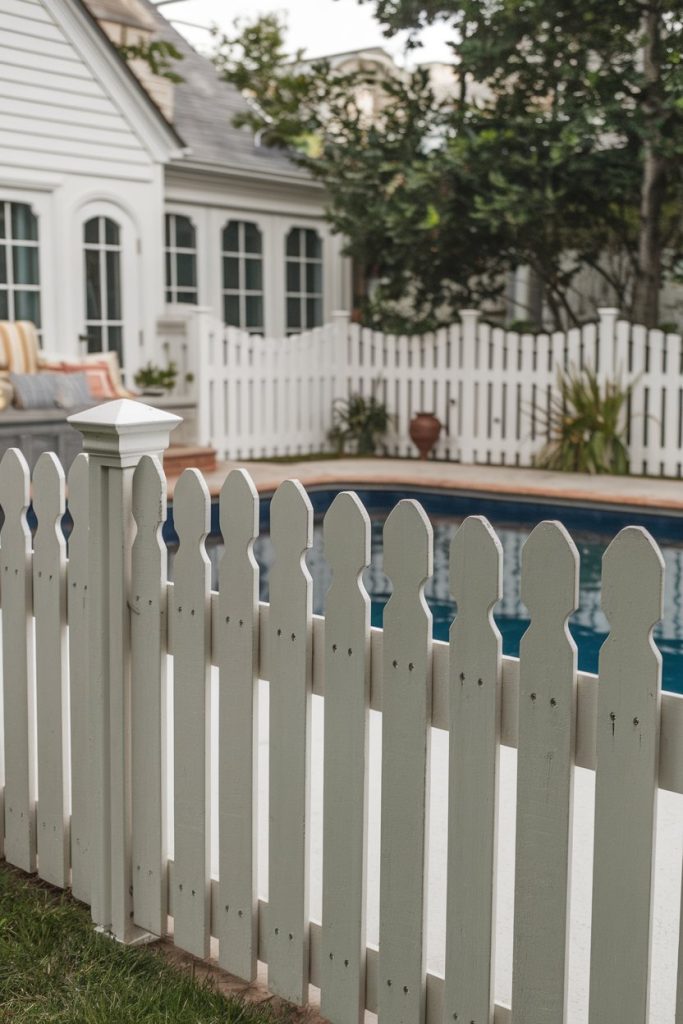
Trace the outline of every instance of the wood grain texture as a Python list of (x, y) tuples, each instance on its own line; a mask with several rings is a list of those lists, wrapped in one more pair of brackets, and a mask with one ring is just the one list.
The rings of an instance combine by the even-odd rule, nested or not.
[(174, 520), (179, 539), (179, 546), (174, 565), (173, 605), (171, 609), (174, 663), (174, 857), (176, 868), (174, 900), (174, 941), (177, 946), (199, 957), (208, 957), (210, 920), (209, 897), (210, 863), (210, 753), (209, 715), (210, 699), (210, 623), (209, 604), (210, 564), (203, 544), (210, 528), (210, 496), (203, 477), (195, 470), (184, 470), (176, 486), (174, 496)]
[(167, 928), (167, 818), (166, 751), (167, 721), (166, 639), (167, 627), (166, 607), (167, 551), (160, 530), (167, 517), (166, 480), (158, 459), (144, 455), (135, 470), (133, 478), (132, 507), (137, 530), (132, 550), (131, 594), (132, 786), (132, 825), (133, 903), (135, 924), (157, 935), (165, 935)]
[(70, 828), (71, 848), (71, 884), (73, 895), (83, 902), (90, 903), (89, 795), (88, 722), (89, 664), (88, 646), (84, 639), (89, 635), (88, 604), (88, 545), (89, 507), (88, 456), (82, 452), (75, 459), (68, 474), (68, 505), (73, 524), (68, 545), (67, 580), (67, 610), (69, 637), (69, 673), (71, 816)]
[(452, 541), (450, 560), (451, 591), (459, 609), (450, 631), (449, 742), (449, 776), (446, 975), (444, 994), (444, 1021), (460, 1020), (490, 1022), (493, 1006), (493, 993), (496, 838), (501, 692), (501, 637), (491, 613), (502, 592), (502, 547), (488, 521), (480, 517), (468, 517), (458, 529)]
[(365, 934), (369, 703), (370, 681), (370, 599), (360, 577), (370, 561), (370, 518), (356, 495), (347, 491), (336, 496), (324, 519), (325, 554), (332, 570), (332, 583), (326, 597), (325, 644), (326, 686), (324, 712), (323, 849), (322, 981), (321, 1004), (322, 1014), (334, 1024), (357, 1024), (364, 1019), (365, 989)]
[(561, 523), (543, 522), (534, 529), (523, 548), (521, 595), (532, 619), (520, 645), (519, 742), (518, 754), (512, 1009), (514, 1024), (537, 1020), (549, 1024), (565, 1024), (567, 997), (568, 944), (576, 694), (577, 651), (566, 621), (578, 605), (579, 557), (574, 543)]
[(220, 906), (222, 911), (218, 921), (220, 966), (248, 982), (256, 978), (258, 945), (257, 878), (258, 725), (259, 571), (253, 552), (253, 543), (259, 532), (259, 499), (252, 480), (243, 469), (230, 472), (222, 488), (220, 499), (220, 524), (225, 547), (219, 564), (219, 590), (214, 634), (219, 664), (219, 781), (218, 785)]
[(0, 463), (0, 504), (5, 516), (0, 537), (0, 558), (2, 573), (3, 714), (5, 738), (5, 857), (8, 862), (28, 872), (36, 871), (36, 835), (35, 822), (36, 800), (35, 744), (34, 652), (32, 619), (31, 537), (26, 517), (29, 501), (29, 471), (25, 460), (19, 449), (8, 449)]
[(662, 613), (664, 563), (660, 551), (645, 529), (627, 526), (612, 542), (603, 556), (603, 606), (611, 630), (601, 650), (599, 666), (597, 754), (589, 1024), (618, 1021), (622, 1024), (642, 1024), (648, 1013), (653, 867), (660, 711), (661, 656), (652, 639), (652, 630)]
[(271, 501), (271, 535), (275, 557), (269, 576), (270, 593), (269, 641), (271, 653), (270, 702), (269, 819), (269, 911), (268, 916), (269, 986), (272, 991), (300, 1005), (307, 1001), (309, 964), (309, 922), (308, 899), (309, 872), (310, 736), (312, 648), (311, 643), (312, 580), (303, 558), (312, 541), (313, 510), (301, 483), (289, 480), (279, 487)]
[(391, 512), (384, 526), (384, 569), (394, 588), (384, 611), (384, 618), (380, 888), (379, 1024), (423, 1024), (425, 1011), (425, 944), (424, 939), (426, 839), (427, 773), (431, 711), (431, 647), (432, 617), (424, 598), (424, 583), (432, 571), (432, 528), (421, 506), (413, 500), (402, 500)]
[(37, 847), (39, 876), (59, 888), (67, 888), (70, 878), (69, 823), (69, 766), (68, 669), (66, 623), (66, 544), (62, 528), (62, 519), (65, 509), (65, 478), (63, 469), (55, 454), (46, 452), (38, 459), (33, 477), (33, 507), (39, 523), (34, 542), (33, 573), (33, 602), (35, 621), (38, 796), (37, 813)]

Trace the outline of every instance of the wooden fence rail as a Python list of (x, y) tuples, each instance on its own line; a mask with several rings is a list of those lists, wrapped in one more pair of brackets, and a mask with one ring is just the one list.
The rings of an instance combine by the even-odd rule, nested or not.
[[(271, 989), (303, 1005), (311, 982), (321, 988), (323, 1012), (335, 1024), (360, 1024), (368, 1008), (385, 1024), (468, 1022), (574, 1024), (567, 924), (572, 906), (573, 781), (577, 765), (596, 772), (589, 1024), (683, 1024), (683, 942), (678, 952), (678, 1007), (665, 1019), (649, 1014), (656, 805), (663, 789), (683, 796), (683, 697), (661, 693), (661, 658), (650, 637), (662, 609), (664, 563), (656, 544), (642, 528), (626, 527), (610, 545), (603, 562), (602, 596), (610, 632), (602, 651), (599, 677), (579, 672), (566, 621), (576, 606), (579, 555), (559, 523), (539, 524), (522, 555), (522, 595), (532, 618), (517, 659), (504, 657), (491, 611), (504, 590), (501, 544), (485, 518), (469, 517), (456, 532), (450, 554), (451, 590), (459, 608), (447, 643), (434, 641), (422, 589), (432, 570), (432, 527), (416, 501), (399, 502), (384, 527), (385, 568), (394, 585), (381, 630), (369, 628), (369, 599), (360, 577), (370, 558), (368, 516), (356, 495), (339, 494), (326, 516), (323, 536), (333, 575), (324, 618), (311, 613), (311, 581), (303, 558), (311, 543), (312, 509), (304, 489), (290, 480), (271, 501), (271, 529), (275, 553), (269, 604), (258, 604), (258, 569), (251, 550), (258, 531), (258, 497), (244, 470), (232, 472), (219, 495), (224, 546), (217, 592), (211, 592), (204, 543), (209, 527), (209, 495), (200, 473), (188, 469), (175, 487), (174, 518), (180, 541), (171, 583), (159, 531), (166, 515), (165, 479), (158, 460), (172, 422), (125, 400), (76, 417), (88, 451), (71, 469), (69, 505), (74, 520), (67, 560), (60, 526), (65, 479), (54, 456), (43, 456), (31, 481), (38, 528), (33, 542), (26, 518), (31, 483), (23, 456), (10, 450), (0, 465), (0, 554), (4, 735), (4, 854), (7, 861), (73, 892), (91, 906), (95, 923), (128, 942), (144, 932), (161, 935), (171, 914), (176, 945), (204, 958), (216, 936), (221, 965), (250, 982), (259, 960), (267, 962)], [(496, 1000), (496, 898), (501, 744), (518, 748), (512, 1008)], [(446, 967), (442, 978), (426, 966), (430, 744), (433, 728), (449, 734), (448, 799), (435, 810), (447, 824)], [(378, 786), (381, 794), (379, 949), (369, 947), (366, 931), (369, 793)], [(322, 923), (310, 918), (310, 784), (323, 773)], [(264, 837), (258, 823), (257, 732), (260, 679), (269, 683), (269, 826)], [(368, 756), (369, 712), (382, 712), (382, 780), (371, 775)], [(312, 696), (324, 698), (324, 756), (314, 763), (311, 742)], [(99, 679), (84, 668), (83, 649), (95, 627), (104, 629)], [(258, 899), (256, 862), (268, 845), (268, 901)], [(211, 780), (212, 713), (217, 713), (218, 785)], [(213, 817), (218, 833), (218, 877), (212, 877), (210, 852)], [(122, 539), (93, 559), (92, 535)], [(99, 619), (104, 592), (124, 618)], [(105, 722), (105, 749), (93, 746), (93, 728)], [(129, 658), (118, 662), (120, 636), (127, 635)], [(213, 708), (210, 683), (215, 668), (219, 703)]]
[(601, 382), (613, 379), (630, 388), (626, 424), (632, 473), (680, 478), (683, 473), (683, 338), (619, 319), (616, 308), (599, 309), (599, 321), (563, 332), (530, 334), (507, 330), (487, 323), (477, 310), (461, 310), (459, 321), (435, 332), (413, 336), (384, 334), (349, 323), (346, 314), (336, 314), (333, 322), (302, 334), (285, 338), (264, 338), (218, 324), (204, 311), (190, 312), (177, 309), (160, 323), (159, 338), (168, 356), (196, 378), (191, 386), (183, 381), (182, 388), (194, 387), (198, 404), (199, 442), (216, 446), (220, 458), (239, 459), (318, 452), (328, 449), (333, 401), (353, 393), (374, 394), (386, 403), (394, 422), (385, 444), (389, 455), (417, 456), (408, 432), (411, 418), (417, 411), (435, 412), (444, 427), (434, 451), (435, 457), (466, 463), (530, 466), (547, 437), (546, 415), (560, 368), (585, 367), (595, 369)]

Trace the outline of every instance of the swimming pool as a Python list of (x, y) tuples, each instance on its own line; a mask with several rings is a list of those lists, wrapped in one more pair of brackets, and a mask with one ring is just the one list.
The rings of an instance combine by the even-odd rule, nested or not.
[[(581, 555), (579, 609), (570, 620), (570, 628), (578, 647), (579, 668), (596, 673), (599, 649), (609, 629), (600, 605), (601, 558), (606, 547), (619, 530), (627, 525), (644, 525), (659, 544), (666, 564), (664, 614), (654, 636), (663, 656), (663, 687), (683, 694), (683, 516), (657, 514), (630, 509), (586, 507), (484, 497), (452, 492), (402, 489), (398, 491), (377, 488), (356, 490), (372, 520), (372, 561), (363, 578), (372, 600), (372, 625), (381, 626), (383, 609), (390, 593), (390, 584), (382, 569), (382, 527), (388, 513), (401, 498), (412, 497), (420, 501), (429, 516), (434, 529), (434, 573), (425, 586), (425, 595), (434, 617), (434, 637), (445, 641), (456, 609), (449, 592), (448, 557), (452, 535), (463, 519), (472, 514), (486, 515), (497, 532), (504, 551), (503, 598), (493, 611), (502, 635), (504, 654), (518, 656), (520, 639), (529, 623), (528, 615), (520, 597), (521, 552), (524, 542), (535, 525), (545, 519), (558, 519), (567, 527)], [(313, 579), (313, 604), (315, 613), (322, 613), (331, 575), (323, 550), (322, 519), (338, 489), (310, 489), (309, 494), (315, 513), (314, 543), (307, 560)], [(255, 544), (255, 554), (261, 570), (261, 600), (268, 601), (268, 577), (274, 554), (269, 534), (269, 498), (261, 499), (261, 535)], [(214, 587), (220, 548), (217, 509), (214, 505), (213, 532), (207, 547), (214, 567)]]

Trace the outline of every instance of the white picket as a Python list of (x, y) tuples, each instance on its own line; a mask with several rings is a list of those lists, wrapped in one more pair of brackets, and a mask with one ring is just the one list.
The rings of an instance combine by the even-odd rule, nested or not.
[(326, 597), (325, 622), (324, 785), (323, 796), (323, 884), (321, 1009), (324, 1016), (335, 1024), (358, 1024), (364, 1020), (365, 996), (365, 923), (369, 706), (370, 688), (370, 600), (361, 580), (361, 572), (370, 562), (370, 519), (355, 493), (343, 492), (336, 497), (324, 519), (325, 553), (332, 570), (332, 583)]
[(275, 558), (269, 576), (270, 600), (268, 639), (272, 667), (270, 683), (269, 831), (268, 977), (270, 990), (300, 1005), (307, 1001), (309, 960), (309, 920), (308, 909), (309, 853), (310, 730), (312, 655), (312, 579), (303, 559), (312, 542), (313, 509), (302, 485), (290, 479), (280, 486), (271, 500), (271, 536)]
[(568, 922), (576, 691), (577, 649), (567, 627), (568, 616), (577, 608), (579, 557), (575, 545), (561, 523), (543, 522), (534, 529), (523, 548), (521, 595), (532, 622), (522, 639), (520, 648), (519, 739), (517, 770), (517, 803), (512, 1004), (512, 1024), (543, 1020), (544, 1024), (565, 1024), (567, 997)]
[(5, 739), (5, 857), (8, 862), (28, 872), (36, 871), (36, 804), (34, 654), (32, 604), (31, 536), (27, 521), (30, 482), (28, 464), (19, 449), (8, 449), (0, 463), (0, 503), (5, 517), (0, 536), (0, 560), (2, 568), (2, 617), (3, 715)]
[(166, 517), (166, 481), (158, 459), (144, 455), (133, 473), (132, 509), (137, 529), (132, 551), (131, 595), (132, 784), (134, 923), (153, 934), (164, 935), (167, 929), (167, 793), (166, 776), (167, 694), (166, 668), (167, 658), (167, 617), (166, 613), (167, 551), (160, 532)]
[(84, 639), (89, 635), (88, 618), (88, 554), (89, 498), (88, 456), (81, 452), (72, 463), (67, 479), (68, 507), (73, 523), (68, 543), (67, 584), (67, 597), (69, 677), (70, 742), (71, 812), (70, 832), (71, 886), (74, 897), (88, 904), (90, 897), (89, 801), (88, 714), (89, 667), (88, 646)]
[(459, 609), (450, 631), (448, 867), (447, 884), (446, 971), (443, 1020), (490, 1021), (493, 1005), (496, 832), (501, 696), (501, 636), (492, 618), (492, 609), (502, 594), (502, 547), (487, 519), (469, 516), (455, 533), (451, 546), (450, 565), (451, 591)]
[(63, 469), (54, 453), (43, 453), (37, 462), (33, 477), (33, 504), (38, 523), (34, 544), (33, 571), (33, 599), (35, 622), (38, 799), (37, 808), (37, 839), (38, 869), (41, 878), (61, 888), (68, 886), (70, 875), (69, 820), (68, 672), (66, 625), (66, 544), (62, 529), (62, 519), (65, 509), (65, 478)]
[(603, 558), (602, 603), (611, 631), (600, 652), (598, 699), (597, 750), (589, 1024), (618, 1021), (622, 1024), (643, 1024), (648, 1014), (653, 864), (659, 745), (661, 657), (650, 635), (662, 612), (664, 562), (658, 548), (647, 532), (639, 527), (627, 527), (612, 541)]
[(257, 855), (258, 731), (259, 571), (253, 552), (253, 543), (259, 532), (259, 499), (252, 480), (244, 470), (233, 470), (226, 479), (220, 496), (220, 522), (224, 548), (219, 567), (219, 587), (217, 617), (214, 627), (214, 644), (219, 670), (219, 720), (218, 729), (219, 899), (220, 915), (217, 925), (220, 966), (249, 982), (256, 976), (258, 944)]
[(679, 923), (679, 937), (678, 958), (677, 979), (676, 1002), (676, 1013), (675, 1024), (683, 1024), (683, 880), (682, 878), (681, 895), (681, 905)]
[(208, 957), (210, 921), (210, 747), (209, 720), (210, 698), (210, 617), (209, 604), (210, 564), (203, 544), (210, 527), (210, 496), (203, 478), (196, 470), (184, 470), (176, 485), (174, 495), (174, 521), (180, 546), (175, 557), (173, 599), (169, 614), (174, 662), (173, 702), (174, 740), (174, 941), (177, 946), (199, 957)]
[(381, 829), (380, 878), (379, 1024), (423, 1024), (425, 1011), (425, 947), (424, 936), (426, 840), (427, 774), (431, 712), (431, 646), (432, 617), (424, 599), (422, 586), (433, 570), (433, 530), (421, 506), (413, 500), (403, 500), (392, 510), (384, 526), (384, 569), (394, 587), (384, 611)]

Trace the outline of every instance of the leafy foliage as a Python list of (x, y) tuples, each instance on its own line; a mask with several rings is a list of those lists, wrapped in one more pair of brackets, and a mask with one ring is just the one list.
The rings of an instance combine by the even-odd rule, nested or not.
[(176, 84), (184, 82), (182, 76), (173, 70), (173, 62), (183, 60), (183, 54), (170, 42), (163, 40), (154, 40), (130, 44), (123, 44), (116, 47), (125, 61), (139, 60), (147, 64), (152, 74), (164, 78)]
[(178, 371), (176, 363), (171, 360), (165, 368), (157, 366), (151, 362), (140, 368), (133, 378), (136, 386), (144, 390), (149, 389), (162, 389), (168, 391), (173, 390), (177, 381)]
[[(683, 0), (586, 0), (578, 5), (571, 0), (434, 0), (359, 0), (372, 3), (388, 34), (409, 29), (411, 46), (418, 46), (420, 27), (441, 20), (453, 38), (454, 72), (451, 91), (438, 99), (425, 69), (394, 76), (378, 71), (336, 72), (324, 61), (306, 63), (301, 54), (286, 56), (283, 24), (272, 14), (228, 37), (217, 37), (215, 59), (223, 75), (248, 94), (253, 105), (243, 118), (267, 144), (285, 146), (326, 186), (331, 226), (344, 235), (362, 276), (380, 282), (363, 310), (367, 323), (383, 323), (411, 309), (414, 327), (422, 329), (450, 319), (453, 305), (476, 304), (501, 294), (504, 271), (523, 264), (534, 268), (555, 325), (576, 321), (578, 275), (585, 266), (595, 270), (625, 313), (654, 327), (658, 321), (657, 298), (664, 279), (679, 276), (683, 258)], [(370, 119), (358, 99), (372, 89), (380, 96), (378, 115)]]
[(571, 472), (625, 474), (629, 471), (628, 453), (625, 442), (625, 406), (629, 392), (614, 381), (607, 381), (602, 388), (595, 371), (586, 368), (582, 370), (572, 369), (558, 375), (558, 393), (553, 396), (549, 412), (536, 405), (535, 414), (550, 439), (534, 461), (541, 468)]
[(367, 397), (360, 394), (352, 394), (346, 399), (336, 399), (333, 405), (333, 425), (328, 434), (328, 438), (336, 447), (339, 454), (344, 454), (347, 443), (353, 443), (356, 454), (364, 456), (374, 455), (379, 440), (386, 434), (391, 422), (391, 417), (385, 405), (377, 400), (374, 395)]

